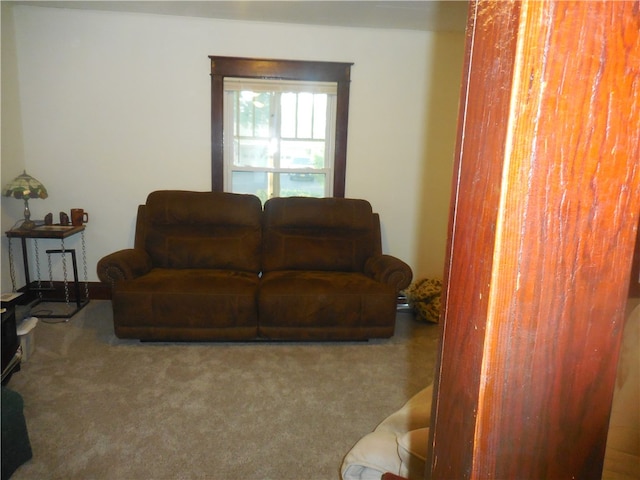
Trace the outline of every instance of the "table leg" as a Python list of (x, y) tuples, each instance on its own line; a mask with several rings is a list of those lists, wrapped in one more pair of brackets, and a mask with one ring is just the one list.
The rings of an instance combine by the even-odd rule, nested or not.
[(24, 272), (25, 276), (25, 280), (27, 291), (28, 293), (30, 290), (30, 276), (29, 271), (28, 258), (26, 242), (26, 238), (21, 238), (22, 251), (23, 257)]

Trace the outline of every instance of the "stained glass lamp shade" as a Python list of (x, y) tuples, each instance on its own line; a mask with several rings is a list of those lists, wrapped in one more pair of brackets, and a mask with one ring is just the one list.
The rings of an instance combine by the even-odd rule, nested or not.
[(3, 196), (24, 200), (24, 215), (25, 219), (20, 228), (28, 230), (35, 228), (35, 223), (30, 220), (30, 213), (28, 200), (38, 198), (44, 199), (48, 197), (47, 190), (41, 182), (29, 175), (25, 171), (6, 185), (2, 192)]

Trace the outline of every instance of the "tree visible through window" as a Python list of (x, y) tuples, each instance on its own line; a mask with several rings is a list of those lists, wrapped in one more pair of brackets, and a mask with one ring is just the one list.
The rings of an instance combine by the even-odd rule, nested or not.
[(330, 196), (343, 197), (346, 160), (346, 142), (350, 64), (338, 63), (248, 59), (229, 57), (210, 57), (212, 65), (212, 190), (257, 194), (263, 201), (273, 196)]

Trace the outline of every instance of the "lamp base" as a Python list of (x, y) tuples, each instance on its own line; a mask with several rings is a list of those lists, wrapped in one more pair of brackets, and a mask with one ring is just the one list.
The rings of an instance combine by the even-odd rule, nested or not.
[(19, 228), (21, 230), (33, 230), (36, 226), (35, 222), (34, 222), (30, 220), (25, 220)]
[(32, 230), (37, 226), (34, 222), (30, 220), (30, 211), (28, 203), (28, 198), (30, 197), (24, 197), (24, 216), (25, 220), (24, 221), (20, 227), (21, 230)]

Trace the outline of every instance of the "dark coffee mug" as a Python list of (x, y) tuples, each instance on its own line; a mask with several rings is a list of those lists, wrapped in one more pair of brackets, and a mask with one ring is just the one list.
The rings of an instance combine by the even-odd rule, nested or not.
[(87, 212), (80, 208), (71, 209), (71, 221), (73, 226), (80, 226), (84, 223), (88, 222), (89, 218)]

